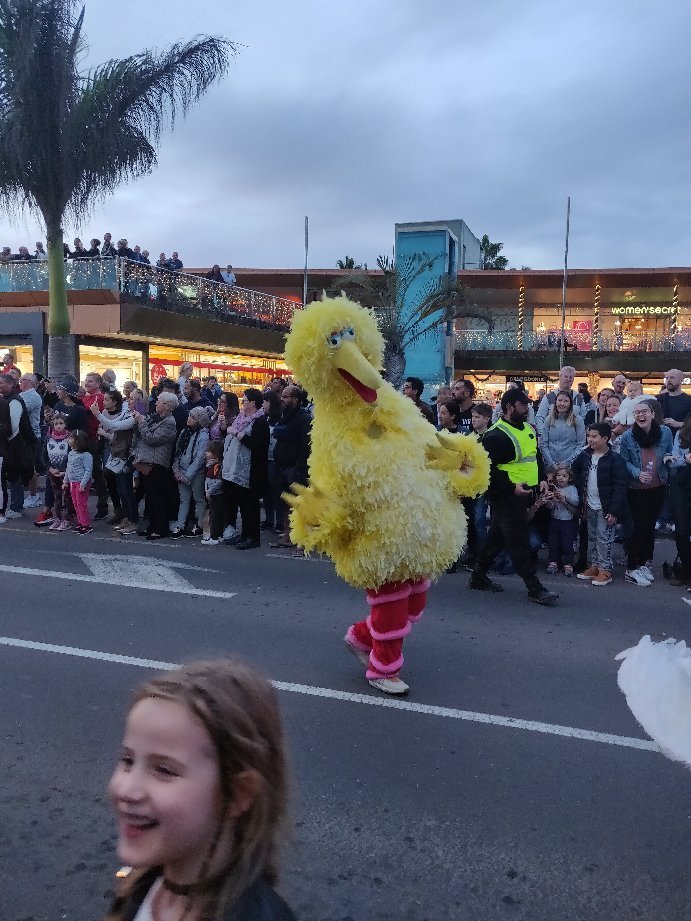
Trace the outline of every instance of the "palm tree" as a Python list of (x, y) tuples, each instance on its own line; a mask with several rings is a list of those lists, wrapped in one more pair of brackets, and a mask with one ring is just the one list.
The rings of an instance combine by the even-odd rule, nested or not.
[(344, 259), (337, 260), (337, 267), (342, 270), (349, 270), (362, 269), (362, 265), (358, 264), (356, 265), (354, 257), (346, 255)]
[(473, 318), (486, 322), (490, 334), (495, 324), (491, 313), (470, 301), (465, 287), (448, 275), (429, 281), (410, 299), (408, 295), (412, 285), (434, 266), (439, 257), (422, 253), (404, 257), (396, 261), (386, 256), (378, 256), (377, 263), (380, 272), (376, 274), (354, 273), (340, 277), (333, 284), (330, 292), (344, 291), (362, 304), (373, 309), (385, 342), (384, 362), (386, 378), (396, 387), (400, 387), (405, 371), (407, 350), (419, 340), (445, 324), (461, 318)]
[(23, 207), (40, 216), (46, 228), (49, 278), (48, 369), (54, 378), (74, 369), (74, 354), (66, 296), (62, 225), (65, 217), (81, 221), (98, 200), (113, 192), (120, 183), (148, 174), (157, 163), (157, 147), (164, 124), (171, 124), (205, 93), (209, 86), (224, 75), (236, 46), (221, 38), (199, 36), (186, 43), (173, 45), (161, 53), (147, 50), (122, 60), (112, 60), (83, 74), (78, 67), (85, 48), (82, 31), (85, 9), (78, 10), (76, 0), (0, 0), (0, 208), (11, 215)]

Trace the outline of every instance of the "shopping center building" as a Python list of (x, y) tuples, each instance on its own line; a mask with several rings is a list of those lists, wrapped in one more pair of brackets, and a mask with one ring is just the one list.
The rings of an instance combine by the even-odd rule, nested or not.
[[(661, 387), (665, 370), (675, 366), (690, 374), (683, 388), (691, 392), (691, 268), (657, 268), (649, 269), (626, 269), (572, 270), (568, 272), (564, 318), (565, 362), (577, 370), (576, 380), (587, 382), (593, 394), (610, 382), (617, 371), (642, 381), (646, 391), (653, 393)], [(454, 336), (454, 374), (472, 379), (480, 391), (494, 392), (505, 389), (507, 380), (521, 378), (533, 395), (542, 386), (547, 387), (558, 378), (563, 301), (563, 273), (559, 271), (488, 271), (472, 270), (459, 273), (471, 301), (490, 311), (495, 323), (491, 332), (481, 323), (466, 322), (457, 324)]]
[[(647, 393), (660, 389), (665, 371), (675, 366), (689, 374), (683, 388), (691, 393), (691, 268), (568, 270), (564, 317), (565, 363), (576, 367), (576, 382), (586, 382), (595, 394), (620, 371), (642, 382)], [(473, 380), (480, 395), (501, 393), (509, 380), (522, 379), (533, 397), (541, 387), (547, 388), (558, 379), (562, 319), (563, 273), (557, 270), (502, 271), (462, 269), (457, 272), (459, 282), (465, 286), (468, 300), (491, 314), (494, 324), (491, 332), (481, 320), (457, 321), (450, 337), (443, 325), (431, 338), (437, 354), (448, 358), (424, 366), (414, 352), (408, 355), (408, 373), (419, 374), (428, 386), (428, 395), (451, 376)], [(303, 270), (277, 270), (249, 269), (242, 274), (247, 286), (294, 299), (302, 289)], [(317, 299), (345, 274), (339, 269), (309, 272), (308, 300)]]
[[(264, 387), (272, 377), (289, 373), (283, 361), (284, 338), (299, 297), (279, 297), (259, 291), (217, 284), (195, 274), (163, 272), (121, 260), (96, 259), (66, 262), (68, 307), (75, 346), (75, 364), (81, 381), (88, 372), (114, 369), (119, 387), (127, 380), (135, 380), (147, 389), (162, 376), (177, 377), (181, 362), (191, 361), (198, 377), (215, 375), (223, 388), (239, 392), (246, 386)], [(48, 293), (47, 263), (14, 262), (0, 265), (0, 352), (11, 351), (19, 369), (46, 372)]]
[[(302, 269), (236, 269), (237, 286), (232, 287), (205, 280), (201, 269), (183, 273), (162, 272), (116, 260), (72, 260), (66, 264), (69, 308), (80, 379), (91, 370), (115, 369), (119, 385), (131, 378), (149, 388), (163, 374), (176, 377), (181, 362), (192, 361), (197, 376), (216, 375), (222, 387), (239, 391), (245, 386), (264, 386), (272, 376), (290, 374), (283, 360), (284, 339), (294, 310), (302, 305), (303, 273)], [(558, 379), (562, 322), (562, 271), (496, 271), (462, 267), (468, 245), (474, 240), (463, 224), (466, 243), (456, 239), (461, 222), (397, 225), (397, 252), (417, 246), (422, 253), (439, 253), (438, 272), (457, 275), (471, 301), (493, 317), (492, 327), (478, 320), (457, 321), (453, 330), (445, 324), (408, 352), (408, 371), (425, 379), (428, 397), (451, 376), (472, 379), (481, 395), (495, 396), (512, 379), (522, 379), (532, 396)], [(568, 271), (564, 317), (565, 363), (576, 367), (576, 379), (595, 393), (620, 371), (643, 382), (646, 392), (657, 392), (667, 369), (677, 367), (688, 374), (683, 388), (691, 393), (691, 268), (573, 270)], [(0, 266), (0, 352), (11, 350), (20, 369), (45, 370), (48, 289), (46, 263), (11, 263)], [(312, 270), (308, 273), (307, 301), (319, 300), (325, 290), (336, 290), (342, 269)]]

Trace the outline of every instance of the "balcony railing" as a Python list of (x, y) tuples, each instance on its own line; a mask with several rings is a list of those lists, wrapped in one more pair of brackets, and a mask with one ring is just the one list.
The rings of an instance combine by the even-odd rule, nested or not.
[[(560, 334), (523, 331), (521, 350), (517, 331), (496, 331), (490, 334), (486, 331), (456, 331), (455, 336), (455, 347), (459, 351), (554, 351), (560, 348)], [(627, 333), (618, 334), (610, 333), (599, 334), (596, 338), (598, 351), (635, 352), (654, 352), (691, 351), (691, 329), (685, 328), (673, 336), (644, 333), (631, 334)], [(595, 347), (592, 334), (575, 332), (567, 330), (565, 336), (565, 343), (569, 349), (589, 351)]]
[[(65, 265), (66, 287), (70, 290), (117, 289), (117, 261), (110, 258), (102, 259), (86, 259), (66, 260)], [(0, 293), (32, 291), (47, 291), (49, 286), (48, 281), (48, 263), (44, 261), (17, 261), (0, 265)]]
[[(157, 308), (187, 314), (202, 316), (231, 323), (283, 330), (288, 328), (293, 314), (301, 305), (291, 300), (214, 281), (192, 274), (167, 270), (124, 259), (97, 258), (65, 260), (66, 286), (70, 290), (109, 289), (120, 291), (124, 299), (148, 304)], [(46, 262), (10, 262), (0, 265), (0, 292), (48, 291), (48, 268)]]

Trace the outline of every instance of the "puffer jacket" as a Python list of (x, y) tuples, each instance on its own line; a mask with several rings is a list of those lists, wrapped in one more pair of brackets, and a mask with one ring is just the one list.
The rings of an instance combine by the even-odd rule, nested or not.
[[(597, 465), (597, 487), (604, 516), (611, 514), (620, 522), (626, 521), (629, 517), (627, 490), (628, 476), (625, 463), (617, 453), (610, 449), (601, 456)], [(586, 448), (578, 456), (574, 462), (573, 469), (574, 484), (578, 490), (581, 502), (584, 507), (587, 503), (588, 478), (590, 474), (591, 462), (593, 454), (592, 449)]]
[[(194, 431), (185, 450), (180, 454), (175, 456), (172, 467), (174, 473), (181, 473), (190, 483), (204, 468), (204, 458), (209, 439), (208, 429), (204, 428)], [(182, 436), (182, 432), (178, 437), (178, 441)]]
[(172, 453), (176, 438), (177, 430), (175, 420), (172, 415), (162, 418), (156, 413), (147, 416), (141, 421), (138, 427), (138, 436), (134, 450), (134, 463), (143, 463), (159, 465), (166, 468), (170, 467)]

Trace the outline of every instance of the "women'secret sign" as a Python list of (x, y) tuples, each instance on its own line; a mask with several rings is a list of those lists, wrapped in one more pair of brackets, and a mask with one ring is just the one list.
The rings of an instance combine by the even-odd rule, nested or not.
[(628, 316), (671, 316), (676, 312), (676, 308), (671, 305), (627, 305), (625, 306), (611, 306), (611, 313), (615, 315)]

